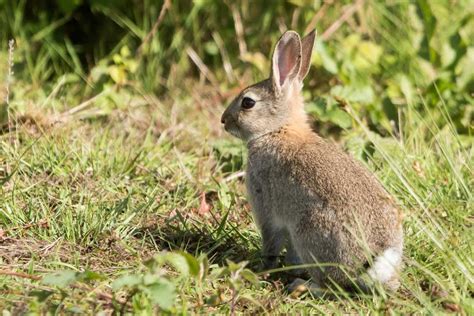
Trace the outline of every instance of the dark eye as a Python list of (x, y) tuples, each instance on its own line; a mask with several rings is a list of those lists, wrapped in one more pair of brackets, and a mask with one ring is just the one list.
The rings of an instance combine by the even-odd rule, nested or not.
[(244, 97), (241, 104), (242, 108), (247, 109), (248, 109), (252, 108), (255, 104), (256, 103), (255, 100), (252, 99), (248, 97)]

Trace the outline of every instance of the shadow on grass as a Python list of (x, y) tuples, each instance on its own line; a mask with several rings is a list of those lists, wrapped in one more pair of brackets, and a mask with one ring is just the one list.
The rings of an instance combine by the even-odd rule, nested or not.
[(229, 225), (224, 229), (219, 230), (219, 227), (215, 227), (208, 225), (200, 225), (196, 223), (184, 225), (180, 223), (178, 224), (167, 223), (161, 226), (153, 228), (147, 227), (141, 228), (136, 231), (136, 237), (144, 237), (147, 241), (151, 241), (159, 251), (165, 250), (174, 251), (178, 250), (185, 251), (195, 256), (206, 254), (211, 262), (221, 265), (225, 265), (227, 260), (235, 262), (248, 261), (248, 267), (256, 271), (261, 263), (257, 240), (247, 234), (243, 235)]
[[(226, 224), (224, 228), (218, 226), (214, 227), (208, 224), (191, 221), (186, 223), (164, 223), (159, 226), (149, 227), (142, 227), (136, 231), (136, 237), (144, 239), (154, 244), (156, 249), (160, 251), (166, 250), (173, 251), (185, 251), (195, 256), (206, 254), (211, 262), (220, 265), (227, 265), (227, 260), (237, 262), (248, 261), (247, 267), (257, 273), (262, 272), (262, 263), (260, 249), (260, 238), (258, 234), (248, 229), (241, 230), (231, 222)], [(281, 272), (277, 272), (265, 276), (266, 279), (272, 281), (278, 281), (284, 284), (290, 283), (294, 278), (290, 273), (285, 271)]]

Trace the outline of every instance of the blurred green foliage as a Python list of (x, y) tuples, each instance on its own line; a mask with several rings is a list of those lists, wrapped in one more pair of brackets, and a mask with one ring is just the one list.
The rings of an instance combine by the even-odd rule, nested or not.
[[(163, 1), (85, 0), (26, 1), (0, 0), (0, 25), (1, 61), (5, 60), (8, 38), (16, 39), (15, 70), (17, 78), (51, 90), (61, 76), (70, 85), (80, 86), (85, 95), (97, 94), (109, 85), (132, 86), (162, 95), (176, 89), (185, 91), (190, 88), (187, 79), (202, 77), (203, 73), (189, 57), (191, 48), (207, 68), (216, 89), (226, 91), (235, 86), (249, 84), (268, 75), (271, 48), (284, 30), (290, 28), (303, 33), (310, 26), (315, 26), (318, 31), (312, 70), (306, 82), (308, 110), (321, 124), (318, 128), (324, 133), (351, 127), (351, 118), (341, 107), (341, 100), (351, 103), (374, 131), (384, 135), (398, 133), (400, 108), (413, 103), (422, 111), (426, 107), (439, 109), (439, 121), (448, 113), (460, 134), (472, 134), (474, 115), (473, 95), (474, 89), (474, 1), (427, 0), (407, 1), (342, 1), (292, 0), (270, 4), (266, 1), (248, 1), (172, 0), (155, 31), (151, 32), (163, 8)], [(144, 42), (150, 32), (152, 36)]]
[[(233, 290), (235, 301), (245, 299), (254, 302), (251, 298), (239, 293), (248, 286), (259, 287), (259, 279), (257, 275), (246, 267), (248, 262), (235, 263), (227, 260), (227, 266), (221, 267), (210, 264), (206, 256), (195, 257), (185, 252), (177, 251), (174, 252), (162, 252), (145, 261), (138, 271), (125, 273), (117, 277), (111, 284), (112, 295), (101, 293), (95, 294), (111, 301), (111, 311), (121, 314), (129, 307), (136, 314), (152, 315), (161, 313), (170, 314), (176, 314), (185, 309), (187, 304), (175, 304), (183, 288), (191, 287), (200, 299), (205, 295), (207, 304), (214, 306), (221, 303), (222, 289), (218, 288), (211, 292), (203, 290), (203, 285), (212, 280), (218, 280), (222, 283), (227, 285)], [(94, 288), (94, 282), (106, 280), (108, 276), (88, 270), (81, 272), (70, 270), (58, 270), (44, 275), (40, 282), (44, 287), (29, 292), (29, 296), (37, 298), (29, 302), (29, 309), (34, 313), (45, 313), (45, 305), (49, 307), (48, 312), (55, 313), (61, 308), (70, 313), (84, 313), (87, 305), (83, 306), (72, 303), (80, 301), (84, 304), (87, 300), (79, 290), (88, 291)], [(60, 304), (53, 304), (55, 297), (61, 297)], [(174, 271), (170, 277), (170, 270)]]

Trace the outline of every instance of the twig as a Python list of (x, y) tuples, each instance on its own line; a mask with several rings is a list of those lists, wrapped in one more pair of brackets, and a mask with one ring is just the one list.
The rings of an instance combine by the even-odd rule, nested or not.
[(44, 106), (48, 103), (50, 99), (54, 98), (57, 94), (66, 81), (65, 78), (65, 76), (62, 76), (60, 80), (56, 86), (54, 87), (52, 91), (41, 104), (40, 108), (44, 108)]
[(43, 253), (44, 254), (45, 254), (50, 251), (53, 247), (55, 247), (58, 242), (63, 238), (61, 237), (58, 238), (54, 241), (51, 243), (45, 246), (40, 249)]
[(301, 11), (300, 7), (297, 7), (293, 12), (291, 20), (291, 24), (290, 24), (292, 29), (296, 29), (297, 27), (297, 23), (299, 19), (301, 12)]
[(13, 63), (14, 46), (15, 42), (12, 38), (9, 42), (9, 46), (8, 65), (7, 79), (6, 86), (6, 94), (5, 101), (7, 105), (8, 108), (9, 106), (10, 83), (13, 77), (14, 72), (13, 71), (14, 61)]
[(235, 77), (234, 75), (232, 66), (226, 50), (225, 45), (221, 37), (218, 32), (214, 32), (213, 31), (212, 36), (217, 45), (221, 55), (224, 68), (227, 77), (229, 81), (229, 82), (233, 83), (235, 81)]
[(175, 148), (174, 147), (173, 150), (177, 158), (177, 160), (178, 164), (185, 175), (188, 179), (190, 181), (194, 180), (193, 179), (193, 178), (190, 171), (189, 170), (185, 165), (183, 161), (181, 153)]
[(240, 13), (235, 4), (231, 4), (230, 8), (231, 8), (236, 34), (239, 47), (239, 51), (240, 57), (242, 57), (247, 54), (247, 46), (244, 37), (244, 30)]
[(151, 30), (145, 37), (143, 41), (138, 48), (136, 55), (141, 56), (143, 49), (144, 45), (149, 42), (149, 41), (156, 33), (160, 24), (161, 24), (164, 18), (166, 12), (171, 6), (171, 1), (169, 0), (165, 0), (162, 6), (158, 17)]
[(313, 17), (310, 22), (305, 29), (304, 34), (308, 33), (312, 30), (316, 28), (316, 25), (319, 20), (324, 16), (330, 4), (331, 5), (333, 2), (333, 0), (327, 0), (329, 1), (325, 1), (324, 3), (318, 11)]
[[(12, 133), (11, 135), (12, 123), (11, 119), (10, 98), (10, 85), (12, 81), (14, 73), (13, 69), (14, 63), (13, 59), (14, 57), (14, 49), (15, 41), (16, 40), (12, 39), (9, 41), (8, 60), (8, 67), (6, 87), (6, 95), (5, 99), (6, 107), (7, 121), (8, 131), (10, 139), (10, 143), (14, 143), (13, 140), (14, 139)], [(6, 166), (8, 174), (10, 171), (10, 167), (8, 162)], [(16, 147), (16, 141), (15, 143), (15, 149)]]
[(234, 288), (232, 290), (232, 296), (230, 304), (230, 314), (231, 316), (235, 315), (236, 300), (237, 296), (237, 291), (234, 286)]
[(217, 80), (214, 75), (204, 63), (196, 52), (195, 50), (190, 47), (188, 47), (187, 49), (186, 47), (186, 52), (191, 59), (201, 72), (204, 76), (216, 89), (220, 94), (220, 89)]
[(0, 275), (7, 275), (17, 277), (24, 278), (32, 280), (41, 280), (42, 278), (42, 277), (25, 273), (21, 272), (17, 272), (9, 270), (0, 270)]
[(61, 117), (64, 117), (72, 115), (78, 112), (83, 110), (93, 103), (97, 98), (104, 94), (106, 90), (103, 90), (103, 91), (91, 98), (83, 102), (77, 106), (62, 113), (61, 112)]
[(350, 5), (338, 19), (321, 35), (322, 40), (327, 40), (345, 23), (357, 10), (362, 4), (364, 0), (357, 0), (354, 4)]
[(224, 182), (228, 182), (238, 178), (241, 178), (245, 176), (245, 171), (239, 171), (241, 172), (237, 172), (230, 175), (225, 178), (224, 177)]

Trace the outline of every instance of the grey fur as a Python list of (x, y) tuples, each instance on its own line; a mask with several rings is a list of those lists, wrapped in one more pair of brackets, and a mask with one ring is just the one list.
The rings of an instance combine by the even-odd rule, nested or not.
[[(313, 45), (314, 33), (304, 38), (305, 45), (292, 43), (288, 52), (281, 43), (301, 39), (290, 31), (284, 34), (276, 46), (270, 78), (243, 90), (223, 114), (222, 119), (226, 130), (247, 142), (249, 155), (246, 181), (248, 194), (256, 222), (261, 231), (263, 247), (262, 251), (267, 269), (275, 267), (277, 257), (286, 246), (288, 254), (287, 260), (293, 263), (318, 264), (322, 266), (309, 269), (310, 275), (319, 288), (334, 282), (344, 287), (351, 287), (353, 278), (360, 281), (367, 263), (371, 263), (371, 258), (379, 256), (387, 249), (394, 249), (401, 254), (403, 245), (402, 216), (391, 196), (387, 193), (379, 182), (366, 168), (335, 145), (324, 140), (311, 130), (303, 106), (303, 99), (301, 95), (302, 82), (310, 67), (301, 63), (309, 63), (312, 50), (308, 48), (308, 40)], [(275, 58), (275, 54), (290, 54), (295, 61), (294, 69), (302, 70), (297, 77), (290, 74), (281, 85), (279, 78), (275, 78), (275, 69), (279, 69), (279, 58)], [(388, 289), (398, 288), (398, 272), (383, 282)], [(252, 97), (256, 102), (252, 109), (242, 109), (241, 104), (243, 97)], [(397, 263), (395, 270), (399, 270), (401, 264)]]

